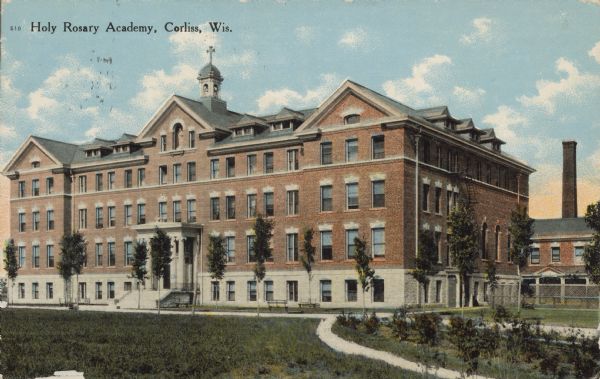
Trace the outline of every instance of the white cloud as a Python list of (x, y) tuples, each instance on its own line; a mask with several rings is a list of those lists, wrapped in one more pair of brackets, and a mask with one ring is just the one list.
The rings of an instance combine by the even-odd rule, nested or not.
[(597, 5), (599, 5), (600, 7), (600, 0), (578, 0), (582, 3)]
[(493, 127), (498, 137), (510, 144), (517, 143), (518, 141), (516, 127), (522, 127), (528, 125), (529, 121), (526, 117), (508, 106), (503, 105), (498, 107), (496, 113), (485, 115), (482, 122)]
[(600, 41), (594, 45), (594, 46), (588, 53), (588, 55), (594, 59), (597, 63), (600, 63)]
[(567, 100), (573, 103), (578, 103), (585, 99), (587, 94), (600, 88), (600, 75), (596, 75), (587, 73), (580, 73), (575, 64), (565, 58), (561, 57), (556, 62), (556, 72), (565, 74), (567, 76), (557, 81), (540, 80), (536, 82), (537, 95), (531, 96), (521, 96), (517, 99), (523, 106), (540, 108), (548, 114), (552, 114), (555, 112), (557, 103), (561, 100)]
[(453, 94), (457, 100), (463, 103), (471, 105), (479, 104), (481, 101), (483, 96), (485, 95), (486, 91), (480, 88), (469, 89), (469, 88), (459, 86), (455, 86), (453, 90)]
[(481, 18), (477, 18), (472, 21), (472, 24), (475, 29), (472, 33), (463, 35), (461, 36), (460, 40), (461, 44), (470, 45), (480, 41), (489, 41), (491, 37), (492, 20), (488, 18), (482, 17)]
[(356, 49), (363, 46), (367, 41), (367, 32), (361, 27), (346, 31), (338, 42), (340, 46), (349, 48)]
[(12, 126), (7, 125), (3, 123), (0, 123), (0, 137), (3, 139), (11, 139), (17, 136), (17, 134), (14, 127)]
[(211, 32), (208, 23), (197, 25), (202, 31), (202, 33), (172, 33), (169, 37), (172, 51), (182, 60), (189, 63), (203, 61), (208, 61), (208, 57), (206, 51), (209, 46), (214, 46), (217, 51), (221, 44), (221, 37), (216, 33)]
[(405, 102), (412, 106), (421, 106), (426, 104), (439, 103), (440, 99), (436, 92), (432, 83), (445, 76), (444, 68), (453, 62), (448, 56), (438, 54), (424, 59), (420, 62), (412, 67), (412, 76), (397, 80), (389, 80), (383, 83), (383, 87), (385, 94), (402, 102)]
[(274, 111), (284, 106), (290, 106), (295, 108), (311, 106), (316, 106), (336, 89), (340, 81), (336, 74), (321, 74), (321, 83), (315, 88), (307, 90), (303, 93), (287, 88), (283, 88), (275, 90), (268, 90), (261, 96), (257, 99), (258, 110), (256, 113), (263, 114), (270, 111)]
[(307, 26), (300, 26), (295, 29), (295, 34), (297, 39), (301, 42), (307, 44), (311, 43), (314, 40), (315, 36), (315, 32), (313, 27)]
[(183, 94), (190, 94), (198, 85), (195, 80), (198, 69), (187, 64), (181, 64), (174, 67), (170, 74), (162, 70), (158, 70), (145, 74), (140, 81), (141, 89), (130, 101), (132, 105), (148, 111), (154, 111), (171, 94), (177, 92)]

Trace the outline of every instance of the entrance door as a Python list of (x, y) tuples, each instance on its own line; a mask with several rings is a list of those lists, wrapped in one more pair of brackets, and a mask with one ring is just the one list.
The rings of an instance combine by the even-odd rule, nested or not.
[(78, 298), (79, 300), (86, 299), (87, 297), (86, 288), (86, 284), (85, 282), (81, 282), (79, 283), (78, 292)]
[(170, 289), (170, 265), (171, 264), (167, 265), (165, 270), (165, 274), (163, 278), (163, 289)]
[(457, 281), (456, 276), (449, 276), (447, 280), (448, 284), (447, 305), (449, 307), (456, 307), (456, 291)]

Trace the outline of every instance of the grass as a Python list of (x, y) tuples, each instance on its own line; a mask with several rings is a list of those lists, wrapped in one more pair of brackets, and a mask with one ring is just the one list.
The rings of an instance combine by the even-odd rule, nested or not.
[(392, 377), (417, 378), (421, 376), (375, 361), (333, 352), (319, 340), (315, 333), (318, 320), (295, 319), (278, 319), (210, 316), (196, 317), (174, 315), (132, 314), (74, 311), (10, 309), (0, 311), (0, 370), (6, 378), (23, 378), (49, 375), (58, 370), (76, 370), (84, 372), (85, 378), (148, 377), (172, 378), (177, 377), (235, 378), (257, 377), (266, 378), (298, 377), (303, 378), (388, 378)]

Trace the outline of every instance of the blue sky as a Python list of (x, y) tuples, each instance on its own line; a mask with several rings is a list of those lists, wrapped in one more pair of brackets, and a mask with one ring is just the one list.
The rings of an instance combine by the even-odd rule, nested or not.
[[(331, 93), (346, 77), (416, 108), (446, 104), (456, 118), (472, 117), (479, 128), (495, 127), (498, 136), (507, 142), (505, 150), (528, 162), (539, 171), (531, 178), (532, 193), (531, 206), (533, 216), (559, 216), (562, 139), (578, 140), (580, 207), (600, 197), (600, 71), (600, 1), (380, 1), (154, 1), (138, 2), (13, 1), (2, 0), (2, 34), (0, 144), (0, 162), (6, 162), (29, 133), (79, 143), (95, 136), (113, 138), (124, 132), (137, 133), (171, 92), (194, 98), (198, 96), (196, 73), (207, 61), (207, 45), (216, 45), (214, 61), (225, 77), (222, 95), (234, 111), (262, 114), (278, 110), (282, 106), (313, 107)], [(131, 20), (135, 25), (152, 25), (158, 33), (105, 33), (108, 23), (127, 26)], [(167, 33), (163, 24), (167, 23), (201, 25), (202, 33)], [(77, 25), (100, 25), (98, 34), (62, 32), (64, 21)], [(57, 25), (56, 33), (30, 32), (32, 21)], [(225, 33), (210, 33), (207, 22), (224, 21), (233, 31)]]

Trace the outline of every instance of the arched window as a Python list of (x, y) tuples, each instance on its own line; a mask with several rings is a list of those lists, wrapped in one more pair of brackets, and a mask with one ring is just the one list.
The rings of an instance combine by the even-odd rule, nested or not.
[(496, 260), (499, 261), (501, 260), (501, 255), (500, 236), (500, 227), (498, 224), (495, 229), (495, 244)]
[(183, 129), (182, 124), (178, 123), (173, 126), (173, 142), (172, 147), (174, 150), (179, 148), (180, 146), (180, 142), (182, 139), (182, 135)]
[(487, 252), (486, 248), (487, 244), (487, 224), (483, 223), (481, 231), (481, 236), (480, 240), (481, 244), (481, 258), (483, 259), (487, 259)]
[(208, 92), (209, 87), (208, 84), (204, 84), (203, 87), (203, 93), (205, 94), (209, 93)]
[(345, 116), (344, 119), (344, 124), (352, 124), (359, 123), (360, 121), (360, 115), (356, 114), (350, 114), (352, 115)]

